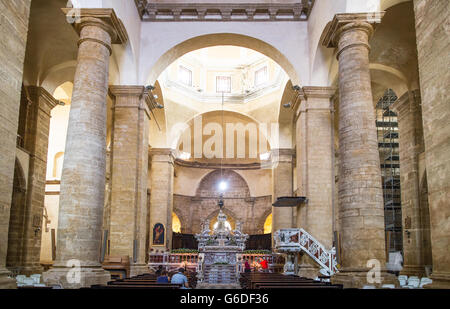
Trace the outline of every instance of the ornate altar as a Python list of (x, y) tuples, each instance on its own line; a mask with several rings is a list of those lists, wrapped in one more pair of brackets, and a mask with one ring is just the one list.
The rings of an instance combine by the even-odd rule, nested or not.
[(218, 221), (217, 227), (212, 232), (209, 228), (209, 220), (202, 223), (202, 232), (195, 236), (199, 244), (199, 260), (198, 275), (199, 282), (216, 283), (233, 283), (238, 281), (239, 273), (239, 268), (237, 264), (237, 255), (242, 253), (245, 249), (245, 245), (248, 235), (241, 232), (241, 224), (238, 222), (235, 230), (231, 231), (225, 224), (227, 217), (220, 208), (217, 219)]

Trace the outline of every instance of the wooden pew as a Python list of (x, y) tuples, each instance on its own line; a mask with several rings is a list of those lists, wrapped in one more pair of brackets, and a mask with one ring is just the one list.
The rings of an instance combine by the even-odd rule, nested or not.
[(286, 275), (270, 273), (243, 273), (240, 280), (242, 288), (247, 289), (256, 289), (279, 288), (328, 288), (339, 289), (343, 287), (340, 285), (332, 285), (331, 283), (327, 282), (316, 281), (312, 279), (297, 276), (293, 275)]

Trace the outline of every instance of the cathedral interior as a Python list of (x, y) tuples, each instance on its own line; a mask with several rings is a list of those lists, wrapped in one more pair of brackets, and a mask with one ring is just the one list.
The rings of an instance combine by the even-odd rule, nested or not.
[[(192, 2), (177, 0), (0, 0), (0, 103), (0, 289), (15, 289), (30, 283), (37, 288), (56, 286), (67, 289), (110, 285), (112, 281), (149, 275), (160, 265), (171, 271), (181, 266), (198, 276), (199, 283), (214, 272), (237, 271), (237, 281), (244, 261), (251, 259), (252, 272), (260, 272), (259, 260), (268, 258), (270, 274), (289, 274), (343, 288), (450, 288), (450, 109), (448, 96), (450, 52), (450, 1), (434, 0), (245, 0), (199, 0)], [(246, 241), (230, 261), (220, 259), (205, 267), (207, 250), (200, 246), (200, 235), (222, 235), (223, 231)], [(76, 268), (78, 278), (68, 276)]]

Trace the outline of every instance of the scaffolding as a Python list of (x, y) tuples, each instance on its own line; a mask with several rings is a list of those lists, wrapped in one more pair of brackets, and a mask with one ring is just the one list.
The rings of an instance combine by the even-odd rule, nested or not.
[(388, 252), (402, 251), (402, 230), (400, 184), (399, 142), (398, 123), (397, 114), (391, 110), (391, 105), (398, 99), (395, 93), (392, 89), (388, 89), (383, 96), (378, 102), (376, 106), (376, 121), (382, 178), (384, 204), (385, 220), (386, 244)]

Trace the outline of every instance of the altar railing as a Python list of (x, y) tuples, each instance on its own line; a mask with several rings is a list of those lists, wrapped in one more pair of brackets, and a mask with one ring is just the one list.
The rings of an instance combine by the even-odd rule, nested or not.
[(190, 271), (196, 271), (198, 264), (198, 253), (149, 253), (149, 260), (148, 264), (151, 270), (156, 270), (161, 265), (164, 269), (168, 271), (172, 271), (182, 267)]
[(260, 262), (262, 259), (266, 259), (268, 263), (268, 267), (270, 272), (282, 272), (285, 261), (284, 256), (277, 254), (248, 254), (244, 253), (238, 255), (238, 272), (244, 272), (245, 264), (245, 260), (247, 259), (250, 265), (252, 271), (260, 271), (261, 269)]
[[(199, 253), (151, 253), (149, 256), (149, 260), (148, 264), (150, 268), (155, 271), (160, 265), (168, 271), (171, 271), (183, 267), (189, 270), (198, 272), (202, 265), (201, 260), (202, 262), (202, 257), (199, 258)], [(259, 263), (263, 258), (267, 260), (270, 272), (281, 272), (285, 261), (283, 256), (279, 254), (249, 254), (243, 253), (237, 255), (237, 272), (244, 272), (245, 258), (249, 261), (252, 271), (259, 271), (261, 267)]]

